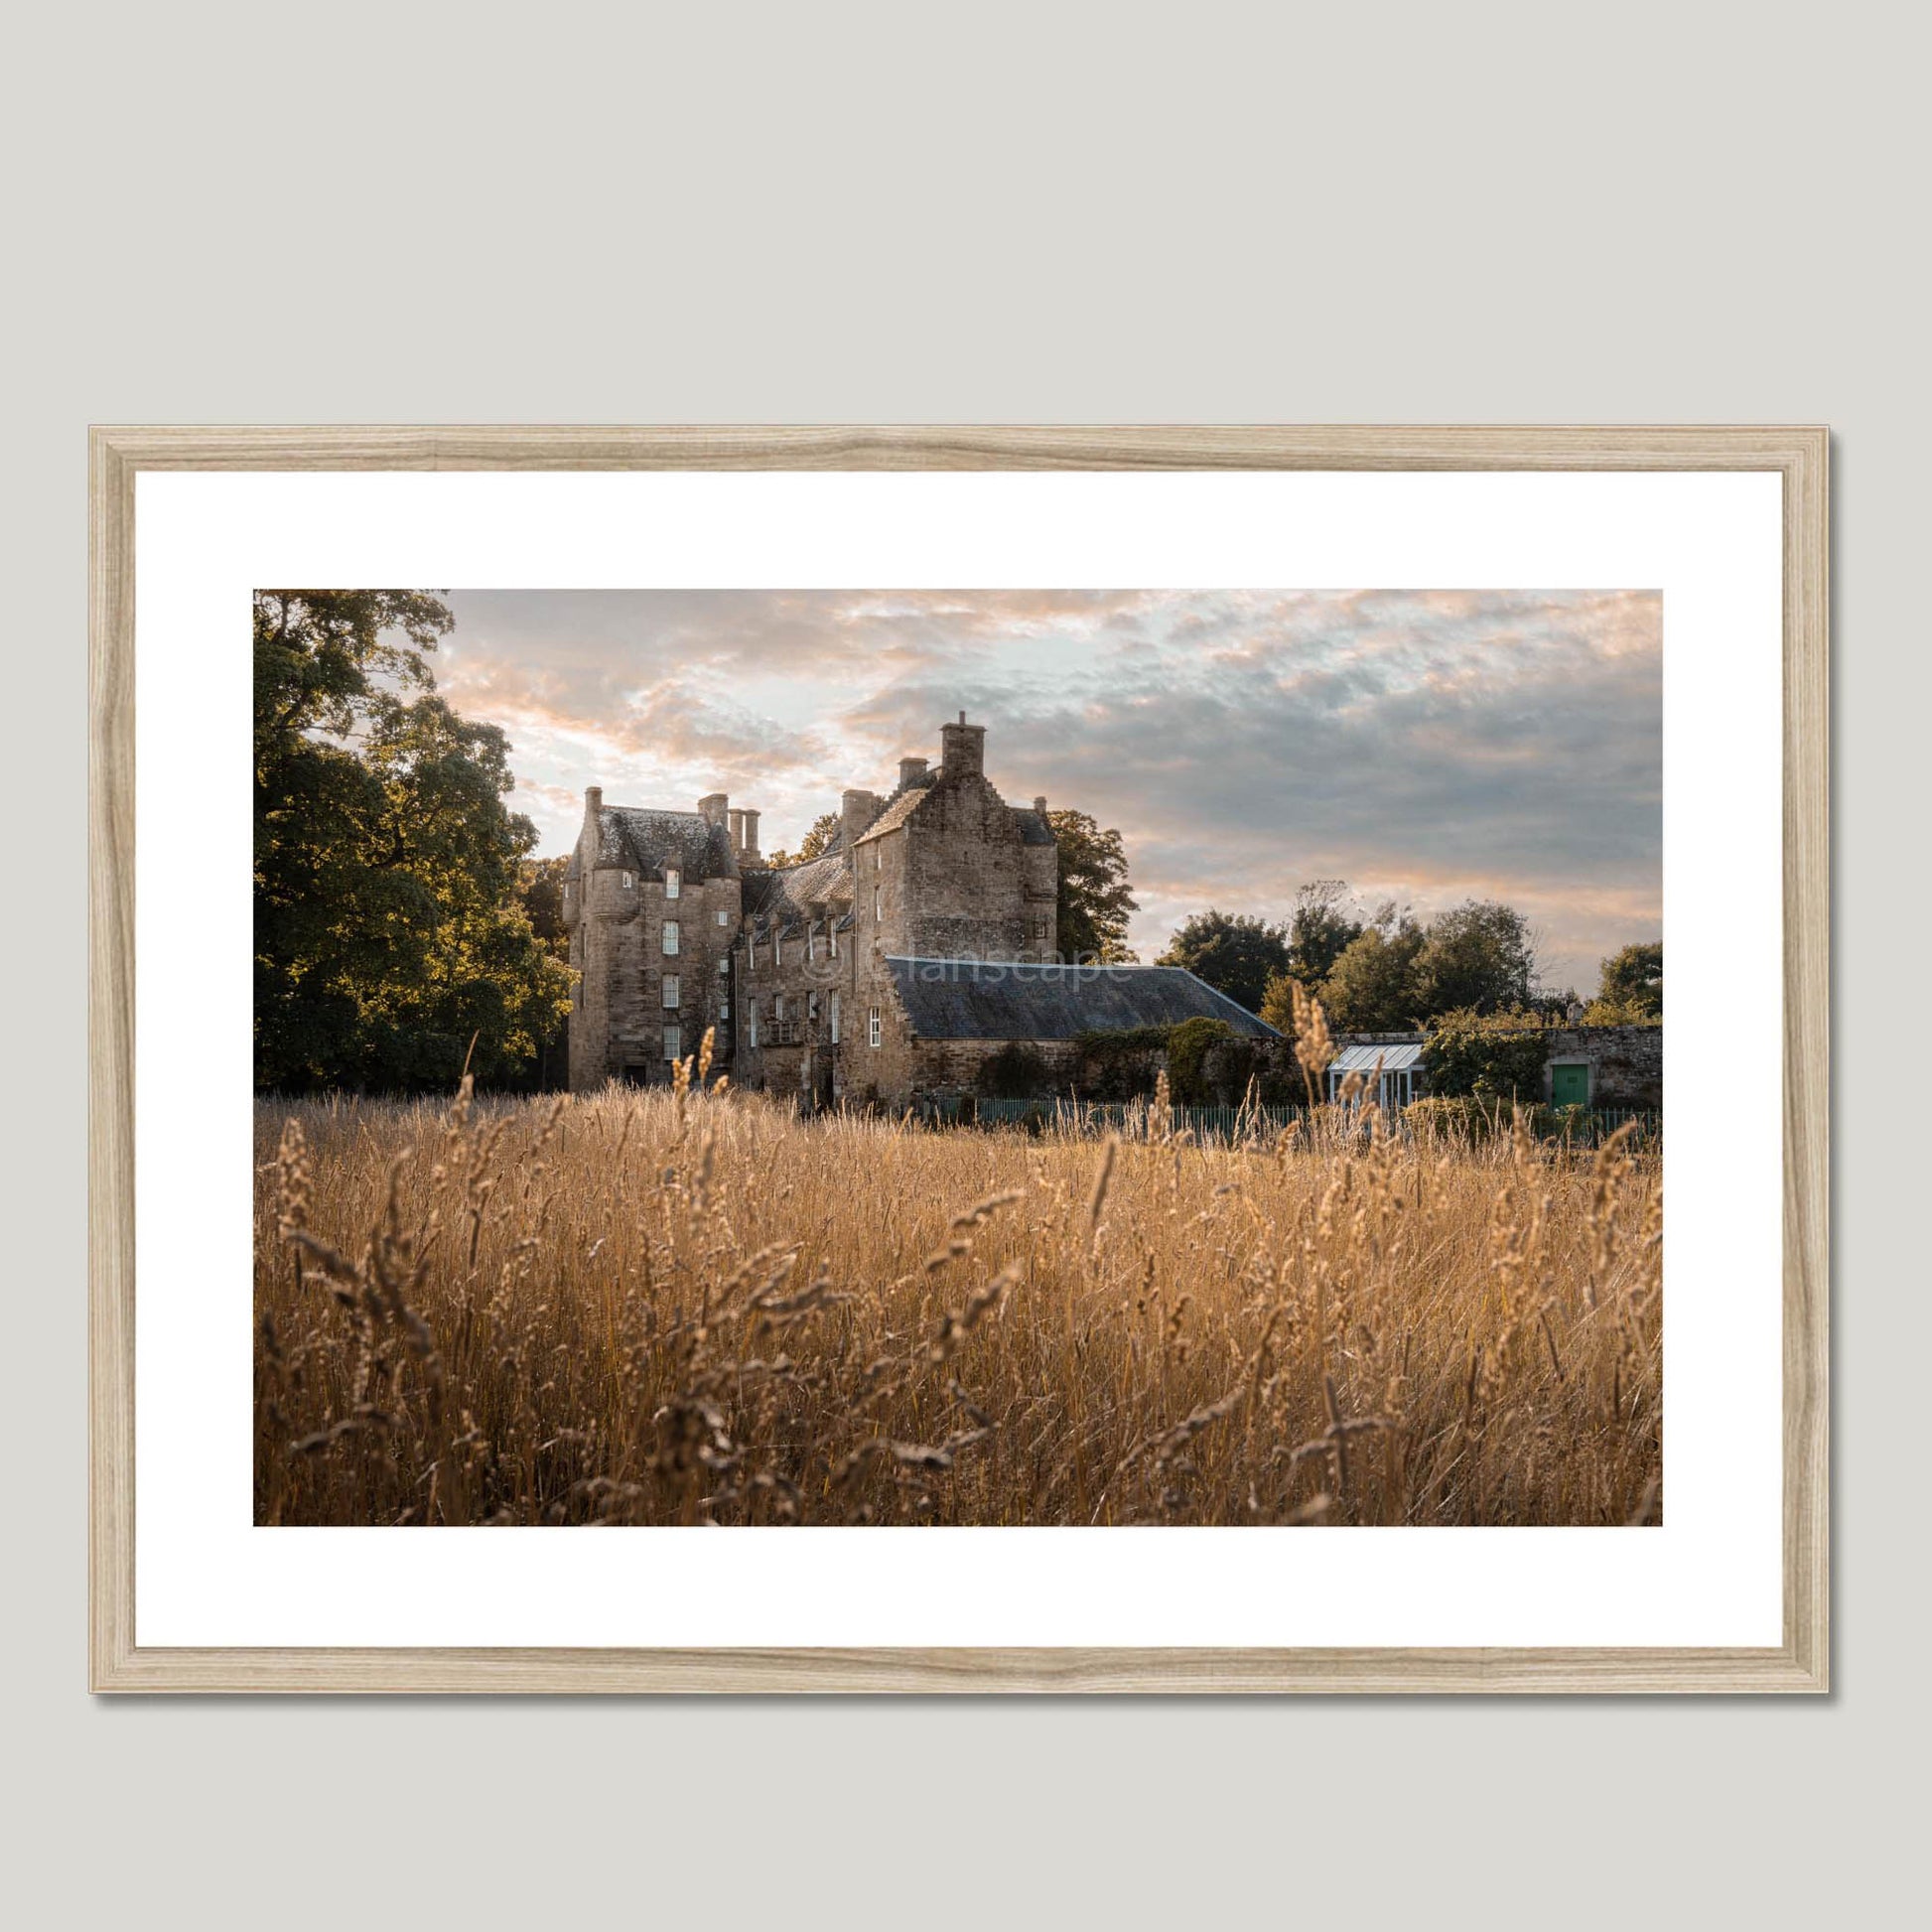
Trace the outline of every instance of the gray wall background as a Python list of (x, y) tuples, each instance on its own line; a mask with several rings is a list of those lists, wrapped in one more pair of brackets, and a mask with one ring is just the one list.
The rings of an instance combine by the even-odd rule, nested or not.
[[(1871, 1920), (1903, 1881), (1922, 1668), (1924, 1260), (1907, 1224), (1922, 1171), (1904, 1068), (1924, 945), (1925, 377), (1923, 29), (1889, 6), (1019, 7), (45, 7), (11, 22), (7, 154), (6, 792), (13, 837), (8, 1285), (10, 1853), (0, 1878), (35, 1923), (640, 1923), (683, 1908), (717, 1923), (1090, 1924), (1346, 1914), (1356, 1923), (1665, 1924)], [(90, 1703), (83, 1689), (84, 435), (87, 421), (1605, 421), (1828, 420), (1838, 430), (1837, 1695), (1807, 1703), (794, 1704)]]

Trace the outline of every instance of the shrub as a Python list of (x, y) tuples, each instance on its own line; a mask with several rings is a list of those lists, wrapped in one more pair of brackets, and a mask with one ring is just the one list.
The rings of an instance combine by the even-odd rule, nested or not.
[(1024, 1041), (1010, 1041), (982, 1062), (978, 1083), (979, 1094), (989, 1098), (1018, 1099), (1035, 1097), (1048, 1089), (1050, 1078), (1045, 1059), (1034, 1045)]
[(1086, 1098), (1117, 1103), (1140, 1097), (1153, 1091), (1159, 1056), (1166, 1054), (1173, 1030), (1170, 1026), (1152, 1026), (1129, 1029), (1084, 1031), (1074, 1038), (1080, 1053), (1079, 1086)]
[(1484, 1016), (1465, 1009), (1441, 1016), (1423, 1048), (1432, 1096), (1472, 1096), (1489, 1102), (1534, 1101), (1540, 1096), (1542, 1072), (1549, 1053), (1547, 1032), (1534, 1016), (1519, 1012)]
[(1209, 1104), (1210, 1096), (1205, 1075), (1204, 1062), (1209, 1048), (1218, 1042), (1236, 1038), (1233, 1028), (1226, 1021), (1198, 1016), (1173, 1028), (1168, 1044), (1170, 1085), (1174, 1100), (1179, 1104), (1197, 1106)]

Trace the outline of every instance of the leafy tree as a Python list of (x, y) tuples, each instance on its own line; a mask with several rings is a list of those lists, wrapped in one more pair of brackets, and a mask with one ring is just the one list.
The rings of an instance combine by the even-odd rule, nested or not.
[(501, 731), (462, 719), (435, 695), (425, 655), (453, 625), (449, 609), (430, 593), (406, 591), (266, 591), (254, 597), (254, 756), (255, 1071), (258, 1086), (295, 1089), (338, 1083), (387, 1087), (453, 1083), (466, 1061), (484, 1079), (515, 1070), (568, 1010), (570, 970), (540, 942), (519, 899), (520, 867), (537, 840), (533, 826), (502, 803), (513, 784)]
[(1289, 974), (1310, 988), (1319, 986), (1333, 970), (1342, 953), (1365, 930), (1366, 921), (1357, 915), (1359, 908), (1345, 882), (1333, 879), (1306, 883), (1299, 892), (1290, 923)]
[(1188, 917), (1157, 964), (1182, 966), (1250, 1011), (1258, 1014), (1271, 978), (1287, 971), (1289, 960), (1288, 927), (1272, 925), (1255, 915), (1230, 915), (1211, 909)]
[(1099, 827), (1093, 816), (1076, 810), (1054, 810), (1046, 814), (1057, 848), (1059, 883), (1056, 950), (1061, 959), (1109, 964), (1134, 962), (1139, 956), (1126, 944), (1130, 915), (1139, 908), (1128, 879), (1128, 863), (1119, 829)]
[(1301, 983), (1292, 972), (1280, 972), (1270, 976), (1264, 989), (1259, 1017), (1286, 1037), (1293, 1038), (1296, 1035), (1294, 1005), (1294, 990)]
[(547, 951), (559, 959), (568, 959), (569, 937), (563, 914), (563, 887), (570, 858), (566, 856), (543, 859), (526, 859), (519, 862), (517, 896), (535, 936)]
[(1432, 919), (1415, 965), (1418, 1011), (1431, 1018), (1466, 1008), (1481, 1013), (1523, 1009), (1530, 1003), (1535, 972), (1534, 944), (1526, 918), (1502, 902), (1470, 900)]
[[(1601, 979), (1598, 997), (1586, 1012), (1585, 1024), (1642, 1024), (1663, 1019), (1663, 945), (1659, 941), (1626, 946), (1601, 962)], [(1600, 1013), (1617, 1016), (1613, 1018), (1591, 1017)]]
[(1332, 1027), (1342, 1032), (1393, 1032), (1412, 1028), (1425, 1010), (1418, 980), (1418, 966), (1426, 948), (1426, 935), (1415, 919), (1386, 904), (1346, 947), (1317, 993)]
[(781, 849), (769, 855), (767, 863), (775, 869), (807, 862), (822, 856), (837, 845), (842, 833), (842, 816), (836, 812), (826, 812), (817, 817), (801, 842), (798, 852), (794, 855)]
[(1423, 1053), (1432, 1097), (1470, 1096), (1492, 1105), (1517, 1101), (1534, 1105), (1540, 1096), (1542, 1074), (1549, 1050), (1547, 1031), (1534, 1014), (1518, 1011), (1486, 1014), (1464, 1009), (1439, 1016), (1424, 1044)]

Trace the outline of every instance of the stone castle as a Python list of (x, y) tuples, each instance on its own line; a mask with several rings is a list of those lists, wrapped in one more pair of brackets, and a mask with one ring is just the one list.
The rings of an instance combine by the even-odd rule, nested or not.
[(740, 1086), (796, 1096), (801, 1105), (944, 1103), (975, 1088), (986, 1059), (1017, 1041), (1031, 1045), (1047, 1068), (1071, 1061), (1079, 1035), (1212, 1016), (1251, 1035), (1273, 1031), (1181, 968), (1074, 964), (1057, 956), (1058, 854), (1044, 796), (1010, 806), (985, 775), (985, 728), (960, 716), (942, 727), (940, 763), (904, 757), (892, 791), (845, 790), (835, 845), (813, 860), (774, 869), (759, 855), (759, 813), (711, 793), (692, 812), (609, 806), (593, 786), (564, 882), (564, 913), (578, 985), (569, 1025), (569, 1084), (580, 1091), (615, 1080), (658, 1083), (713, 1031), (715, 1067)]

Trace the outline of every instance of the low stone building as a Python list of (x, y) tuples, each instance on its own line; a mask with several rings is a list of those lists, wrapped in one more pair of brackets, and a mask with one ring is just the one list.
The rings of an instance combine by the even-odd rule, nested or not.
[(715, 1028), (714, 1062), (742, 1086), (794, 1095), (809, 1107), (854, 1102), (902, 1107), (924, 1096), (971, 1090), (986, 1059), (1017, 1041), (1034, 1042), (1048, 1067), (1068, 1058), (1078, 1032), (1165, 1025), (1202, 1014), (1269, 1037), (1273, 1031), (1181, 969), (1079, 966), (1057, 960), (1058, 852), (1044, 796), (1011, 806), (985, 775), (985, 729), (961, 716), (942, 728), (939, 765), (907, 756), (890, 792), (845, 791), (834, 847), (803, 864), (772, 868), (759, 854), (758, 811), (736, 809), (718, 792), (687, 813), (607, 806), (598, 787), (587, 792), (584, 823), (565, 875), (565, 919), (580, 983), (570, 1024), (570, 1084), (581, 1090), (614, 1079), (658, 1082)]

